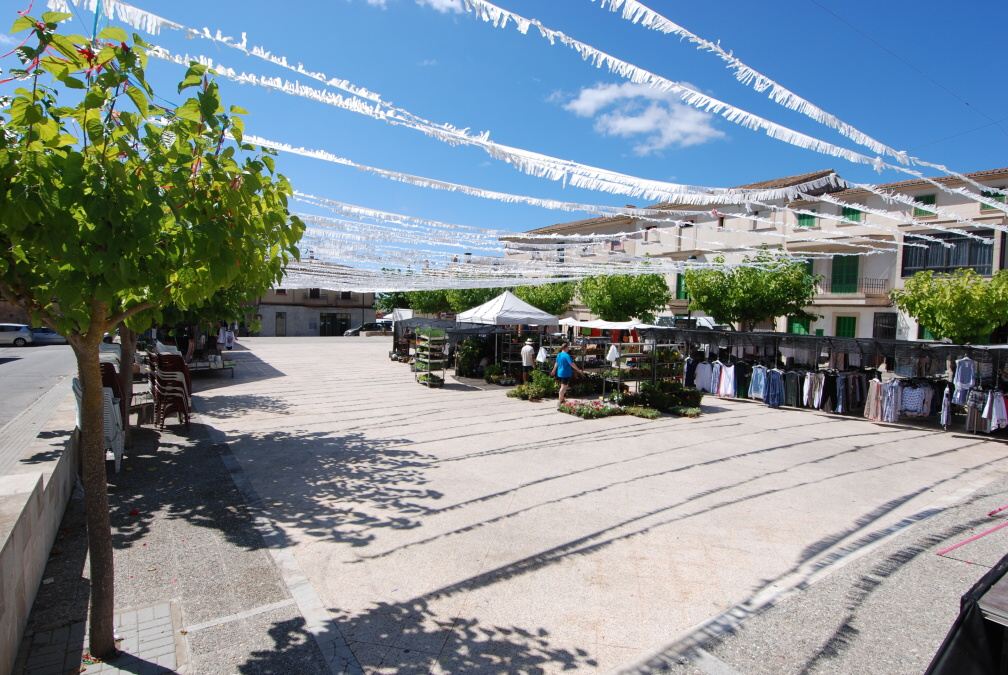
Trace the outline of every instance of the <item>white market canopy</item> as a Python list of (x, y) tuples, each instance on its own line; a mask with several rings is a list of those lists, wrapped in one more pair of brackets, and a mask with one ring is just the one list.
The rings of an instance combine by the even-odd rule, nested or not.
[(457, 323), (471, 323), (495, 325), (558, 325), (557, 317), (547, 313), (525, 302), (509, 291), (504, 292), (483, 304), (456, 315)]
[(559, 321), (560, 325), (569, 327), (599, 329), (604, 330), (628, 330), (650, 328), (655, 326), (637, 321), (625, 321), (621, 322), (609, 321), (605, 321), (600, 319), (592, 320), (578, 320), (571, 317), (567, 317)]

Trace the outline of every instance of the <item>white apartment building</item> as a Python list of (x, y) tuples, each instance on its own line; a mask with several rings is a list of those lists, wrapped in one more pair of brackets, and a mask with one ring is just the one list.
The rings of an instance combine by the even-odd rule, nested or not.
[[(676, 216), (686, 224), (655, 227), (655, 222), (620, 216), (588, 219), (535, 229), (531, 233), (556, 235), (558, 244), (568, 235), (638, 231), (642, 234), (608, 248), (621, 247), (637, 256), (704, 261), (723, 255), (728, 262), (739, 260), (761, 246), (802, 254), (833, 254), (809, 261), (812, 273), (822, 278), (810, 312), (821, 317), (808, 323), (781, 316), (776, 322), (776, 330), (832, 336), (913, 339), (930, 339), (912, 318), (904, 315), (891, 305), (888, 292), (903, 285), (904, 279), (923, 269), (944, 273), (968, 266), (986, 277), (1005, 267), (1007, 240), (999, 229), (1008, 223), (1006, 212), (939, 190), (925, 181), (911, 180), (877, 186), (883, 190), (905, 195), (923, 206), (934, 205), (946, 212), (941, 216), (911, 205), (892, 203), (870, 191), (830, 186), (808, 195), (808, 200), (747, 205), (729, 204), (702, 207), (663, 203), (648, 208), (704, 213)], [(790, 187), (835, 174), (832, 169), (738, 186), (742, 190)], [(685, 315), (691, 311), (680, 273), (667, 279), (675, 297), (667, 310), (667, 315)], [(1001, 189), (1008, 187), (1008, 167), (967, 174), (975, 182)], [(943, 232), (943, 228), (969, 231), (994, 242), (990, 245), (961, 234)], [(967, 187), (959, 178), (941, 178), (937, 181), (951, 188)], [(580, 250), (588, 258), (607, 254), (602, 247)], [(852, 255), (873, 248), (892, 248), (892, 252)], [(803, 215), (780, 209), (781, 205), (807, 212)], [(918, 239), (913, 234), (924, 234), (941, 241)], [(579, 256), (568, 249), (564, 253), (569, 260)], [(986, 196), (1002, 201), (1005, 197), (991, 193)], [(967, 219), (976, 224), (965, 225), (957, 219)], [(585, 316), (582, 307), (575, 314)], [(835, 199), (851, 206), (835, 204)]]

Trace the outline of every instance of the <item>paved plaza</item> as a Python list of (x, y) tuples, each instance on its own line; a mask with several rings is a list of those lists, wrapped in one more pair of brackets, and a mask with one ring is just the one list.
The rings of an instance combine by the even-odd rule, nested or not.
[[(177, 645), (156, 644), (186, 672), (823, 672), (854, 671), (921, 672), (958, 611), (958, 597), (998, 558), (1008, 540), (1003, 530), (943, 558), (934, 551), (992, 525), (985, 512), (1005, 501), (1006, 444), (983, 437), (889, 425), (708, 397), (701, 419), (619, 417), (587, 421), (559, 413), (551, 402), (531, 403), (505, 397), (505, 387), (477, 389), (449, 380), (442, 390), (417, 385), (407, 366), (387, 360), (388, 340), (378, 338), (244, 339), (236, 376), (196, 379), (198, 418), (187, 435), (180, 426), (158, 436), (147, 428), (110, 488), (117, 550), (117, 603), (122, 613), (171, 606)], [(83, 620), (79, 596), (87, 568), (81, 565), (73, 620)]]

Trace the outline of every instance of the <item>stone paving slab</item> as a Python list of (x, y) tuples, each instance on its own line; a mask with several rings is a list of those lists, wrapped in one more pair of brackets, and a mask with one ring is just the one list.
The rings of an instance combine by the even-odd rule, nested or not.
[[(346, 338), (292, 341), (261, 339), (245, 343), (277, 372), (203, 392), (203, 420), (222, 433), (255, 498), (255, 507), (277, 532), (366, 672), (612, 671), (631, 666), (692, 628), (754, 599), (764, 603), (828, 577), (884, 540), (906, 536), (914, 527), (1006, 473), (1004, 446), (980, 436), (872, 424), (861, 420), (710, 398), (700, 420), (616, 418), (585, 421), (557, 412), (549, 402), (531, 403), (505, 398), (503, 389), (427, 389), (415, 384), (407, 366), (386, 360), (384, 343)], [(942, 635), (928, 634), (922, 641), (936, 646)]]
[[(898, 427), (712, 399), (700, 420), (616, 418), (586, 421), (557, 412), (552, 404), (507, 400), (504, 389), (427, 389), (416, 384), (406, 365), (388, 362), (383, 340), (337, 338), (312, 340), (247, 339), (233, 382), (228, 378), (197, 379), (199, 417), (190, 430), (145, 431), (125, 470), (110, 482), (120, 608), (144, 608), (150, 634), (135, 633), (137, 648), (168, 649), (146, 609), (173, 601), (191, 672), (432, 672), (665, 672), (676, 666), (691, 672), (748, 672), (765, 654), (785, 672), (795, 665), (764, 648), (775, 633), (787, 631), (809, 649), (829, 643), (826, 628), (840, 626), (852, 586), (866, 574), (927, 534), (932, 523), (958, 535), (955, 509), (979, 495), (993, 502), (1006, 481), (1005, 445), (980, 436)], [(863, 604), (881, 615), (899, 602), (899, 588), (914, 588), (938, 610), (915, 636), (918, 655), (933, 651), (954, 615), (946, 600), (983, 569), (945, 557), (921, 567), (915, 577), (875, 576), (892, 594), (875, 593)], [(680, 639), (724, 616), (739, 617), (735, 629), (777, 616), (776, 625), (743, 640), (681, 650)], [(861, 636), (835, 664), (869, 670), (885, 622), (853, 622)], [(87, 568), (77, 549), (63, 541), (70, 585), (57, 579), (50, 586), (86, 594)], [(960, 551), (962, 559), (981, 564), (996, 555), (993, 541)], [(816, 603), (830, 601), (838, 613), (814, 626)], [(799, 603), (781, 615), (753, 610)], [(63, 625), (35, 625), (39, 631), (70, 628), (80, 616)], [(53, 616), (43, 600), (33, 616)]]

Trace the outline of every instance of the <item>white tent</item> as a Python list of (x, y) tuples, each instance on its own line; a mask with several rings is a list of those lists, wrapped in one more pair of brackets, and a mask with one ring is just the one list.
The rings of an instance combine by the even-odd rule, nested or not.
[(647, 328), (655, 327), (638, 321), (625, 321), (621, 322), (605, 321), (600, 319), (590, 320), (579, 320), (569, 317), (559, 320), (559, 324), (567, 327), (588, 328), (606, 330), (627, 330)]
[(508, 290), (481, 305), (456, 315), (456, 321), (460, 323), (471, 323), (495, 325), (558, 325), (558, 318), (549, 314), (523, 301)]

